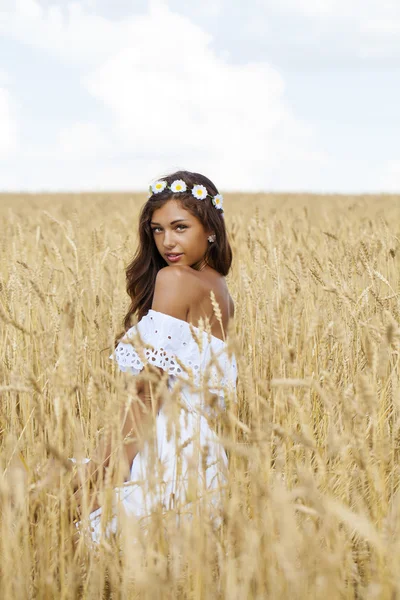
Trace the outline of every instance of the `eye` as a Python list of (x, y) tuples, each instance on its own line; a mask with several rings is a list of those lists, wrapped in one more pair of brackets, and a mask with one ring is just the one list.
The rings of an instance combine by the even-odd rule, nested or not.
[[(188, 228), (186, 225), (177, 225), (176, 229), (180, 228), (179, 230), (181, 231)], [(157, 232), (155, 231), (161, 229), (162, 228), (155, 226), (157, 227), (153, 227), (150, 229), (154, 232)]]

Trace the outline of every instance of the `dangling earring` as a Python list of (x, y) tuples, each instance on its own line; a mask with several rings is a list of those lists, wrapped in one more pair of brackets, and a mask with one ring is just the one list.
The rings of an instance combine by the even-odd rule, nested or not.
[(208, 240), (210, 243), (215, 241), (216, 237), (214, 233), (212, 236), (211, 234), (208, 238)]

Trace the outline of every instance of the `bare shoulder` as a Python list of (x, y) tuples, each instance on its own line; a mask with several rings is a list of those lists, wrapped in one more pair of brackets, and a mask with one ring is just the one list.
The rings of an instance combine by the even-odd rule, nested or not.
[(224, 327), (227, 327), (228, 322), (234, 315), (234, 304), (227, 287), (225, 277), (213, 269), (201, 271), (194, 270), (189, 266), (184, 265), (180, 266), (168, 265), (157, 272), (152, 305), (152, 309), (165, 313), (180, 319), (189, 321), (197, 326), (200, 318), (209, 318), (216, 336), (220, 336), (220, 324), (215, 320), (214, 309), (210, 297), (210, 291), (214, 292), (215, 297), (221, 309)]
[(188, 312), (187, 319), (195, 325), (199, 322), (200, 318), (208, 318), (211, 324), (212, 331), (215, 336), (220, 337), (220, 325), (215, 316), (214, 307), (210, 293), (213, 292), (215, 298), (221, 310), (224, 330), (227, 326), (230, 318), (234, 317), (234, 304), (229, 292), (225, 276), (211, 268), (199, 272), (192, 269), (194, 280), (192, 288), (194, 291)]
[(179, 266), (169, 265), (162, 268), (158, 271), (156, 278), (156, 285), (163, 286), (178, 286), (179, 292), (186, 289), (187, 291), (188, 282), (193, 282), (194, 281), (192, 273), (195, 272), (189, 266), (185, 265)]
[(169, 265), (159, 270), (156, 277), (152, 306), (152, 309), (185, 320), (188, 309), (192, 301), (194, 291), (193, 285), (188, 283), (193, 282), (190, 271), (193, 270), (185, 265), (177, 267), (178, 266)]
[(173, 265), (168, 265), (163, 267), (158, 271), (157, 275), (157, 279), (161, 278), (167, 280), (173, 277), (175, 281), (176, 280), (182, 279), (188, 276), (193, 269), (186, 265), (179, 266)]

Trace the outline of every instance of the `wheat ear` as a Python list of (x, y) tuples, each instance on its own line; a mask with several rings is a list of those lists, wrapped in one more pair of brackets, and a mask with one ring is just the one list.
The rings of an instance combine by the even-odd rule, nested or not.
[(218, 303), (215, 297), (215, 295), (213, 291), (211, 289), (210, 293), (211, 301), (215, 315), (221, 327), (221, 329), (224, 342), (225, 340), (225, 335), (223, 327), (222, 318), (222, 314)]

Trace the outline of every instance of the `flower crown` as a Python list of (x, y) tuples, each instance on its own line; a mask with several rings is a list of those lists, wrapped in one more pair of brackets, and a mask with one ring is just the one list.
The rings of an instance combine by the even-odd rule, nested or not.
[[(165, 188), (169, 189), (174, 193), (185, 192), (188, 190), (187, 185), (183, 180), (179, 179), (174, 181), (169, 187), (166, 180), (158, 180), (149, 186), (149, 196), (162, 192)], [(214, 206), (219, 210), (223, 210), (223, 197), (221, 193), (214, 196), (210, 195), (204, 185), (197, 184), (192, 187), (191, 192), (194, 197), (199, 200), (203, 200), (207, 197), (210, 197)]]

